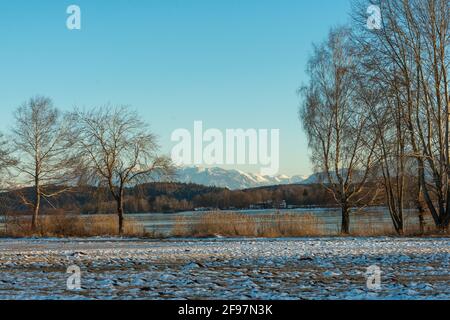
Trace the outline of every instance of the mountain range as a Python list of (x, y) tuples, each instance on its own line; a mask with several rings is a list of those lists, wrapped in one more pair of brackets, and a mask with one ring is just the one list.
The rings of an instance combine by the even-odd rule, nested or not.
[(182, 167), (177, 170), (174, 180), (177, 182), (200, 184), (201, 185), (227, 188), (231, 190), (248, 189), (258, 187), (278, 185), (301, 184), (309, 184), (316, 183), (317, 179), (316, 175), (306, 176), (297, 175), (293, 176), (282, 175), (274, 176), (265, 176), (253, 173), (246, 173), (239, 170), (228, 170), (217, 167), (208, 168), (200, 167)]

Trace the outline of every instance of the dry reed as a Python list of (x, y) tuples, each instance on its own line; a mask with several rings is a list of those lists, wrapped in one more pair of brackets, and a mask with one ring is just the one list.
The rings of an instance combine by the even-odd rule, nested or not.
[[(272, 238), (340, 236), (340, 223), (333, 224), (312, 213), (298, 214), (284, 214), (254, 215), (224, 212), (211, 212), (207, 213), (201, 213), (194, 217), (177, 217), (172, 232), (171, 236), (178, 237), (209, 237), (213, 236), (236, 237), (259, 237)], [(380, 216), (362, 215), (352, 215), (351, 222), (351, 235), (361, 237), (393, 236), (397, 235), (390, 220), (380, 220)], [(418, 236), (422, 235), (418, 224), (418, 218), (412, 215), (405, 217), (405, 236)], [(437, 233), (432, 223), (428, 223), (424, 231), (423, 235), (432, 235)]]
[(269, 238), (282, 237), (319, 236), (326, 234), (322, 228), (320, 219), (311, 214), (299, 215), (293, 214), (251, 215), (232, 213), (213, 212), (201, 214), (191, 221), (184, 218), (177, 218), (172, 233), (176, 237), (207, 237), (211, 236), (240, 237), (265, 237)]
[[(3, 236), (14, 237), (81, 237), (104, 236), (118, 236), (118, 217), (115, 215), (97, 215), (87, 216), (62, 214), (39, 217), (37, 230), (31, 230), (31, 220), (29, 216), (9, 216), (4, 227)], [(123, 236), (146, 236), (145, 231), (143, 226), (130, 218), (126, 218), (124, 225), (124, 232)]]

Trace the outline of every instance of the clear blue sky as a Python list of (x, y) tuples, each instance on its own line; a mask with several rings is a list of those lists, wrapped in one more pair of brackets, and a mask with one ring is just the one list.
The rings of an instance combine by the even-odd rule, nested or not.
[[(108, 103), (133, 105), (152, 126), (153, 131), (158, 134), (165, 153), (169, 153), (174, 144), (170, 140), (171, 131), (178, 128), (192, 129), (194, 120), (202, 120), (207, 128), (279, 128), (281, 145), (280, 174), (307, 174), (311, 172), (306, 140), (297, 117), (299, 101), (296, 90), (305, 81), (304, 70), (312, 43), (324, 39), (330, 27), (347, 22), (350, 8), (349, 0), (154, 0), (39, 0), (1, 0), (0, 5), (0, 123), (2, 131), (7, 131), (12, 119), (11, 111), (31, 96), (39, 94), (51, 97), (59, 108), (67, 110), (74, 106), (87, 107)], [(82, 31), (69, 31), (66, 27), (66, 8), (72, 4), (80, 5), (82, 12)]]

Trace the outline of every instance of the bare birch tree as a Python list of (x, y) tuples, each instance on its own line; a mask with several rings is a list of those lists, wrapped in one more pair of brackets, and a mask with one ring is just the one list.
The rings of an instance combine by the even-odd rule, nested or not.
[[(359, 100), (362, 106), (370, 115), (370, 121), (375, 132), (378, 137), (376, 148), (377, 170), (376, 174), (379, 179), (384, 190), (386, 205), (389, 211), (394, 228), (399, 235), (404, 233), (404, 217), (406, 185), (411, 169), (411, 160), (407, 155), (410, 150), (408, 141), (409, 137), (406, 121), (406, 110), (404, 98), (399, 92), (402, 82), (399, 77), (398, 67), (385, 58), (378, 52), (373, 50), (373, 44), (370, 39), (379, 35), (369, 29), (364, 25), (363, 30), (358, 32), (353, 31), (353, 42), (359, 53), (358, 67), (365, 78), (364, 85), (360, 87)], [(366, 12), (361, 10), (361, 17), (366, 18)], [(386, 52), (392, 53), (389, 48)]]
[(125, 189), (154, 179), (158, 176), (171, 174), (172, 167), (169, 158), (156, 155), (159, 149), (156, 137), (149, 129), (148, 125), (142, 121), (137, 113), (124, 106), (110, 107), (97, 108), (86, 112), (76, 111), (74, 117), (78, 125), (79, 138), (78, 145), (84, 160), (84, 166), (86, 170), (86, 182), (97, 186), (101, 185), (106, 186), (116, 202), (119, 221), (119, 234), (124, 234), (124, 197)]
[(376, 174), (380, 179), (384, 190), (386, 203), (395, 231), (401, 236), (404, 232), (404, 221), (405, 199), (408, 177), (408, 173), (411, 173), (410, 164), (406, 155), (408, 147), (406, 129), (402, 112), (404, 110), (399, 107), (400, 102), (390, 92), (387, 87), (376, 88), (379, 84), (368, 79), (368, 85), (362, 93), (360, 100), (371, 116), (370, 120), (377, 136), (376, 152), (377, 166)]
[(0, 133), (0, 191), (4, 190), (6, 181), (5, 180), (6, 175), (7, 175), (12, 167), (17, 164), (17, 160), (13, 157), (13, 152), (11, 146), (11, 145), (6, 139), (2, 133)]
[(32, 186), (33, 190), (31, 198), (23, 192), (19, 192), (19, 196), (27, 206), (31, 207), (33, 211), (32, 220), (32, 229), (36, 230), (38, 223), (38, 218), (41, 206), (41, 199), (51, 204), (50, 199), (68, 190), (76, 177), (77, 160), (72, 148), (74, 141), (71, 131), (71, 124), (67, 117), (64, 117), (58, 109), (54, 107), (52, 101), (48, 98), (39, 96), (31, 99), (16, 110), (15, 115), (16, 122), (13, 131), (13, 143), (16, 155), (19, 161), (15, 167), (18, 175), (17, 182), (23, 186)]
[(11, 178), (10, 170), (13, 166), (17, 164), (17, 160), (12, 156), (12, 150), (10, 144), (4, 137), (4, 135), (0, 132), (0, 193), (2, 193), (0, 200), (0, 217), (2, 216), (4, 217), (3, 221), (5, 224), (5, 229), (7, 226), (7, 219), (8, 203), (4, 201), (3, 192), (9, 189), (11, 183), (8, 178)]
[[(447, 229), (450, 221), (450, 157), (449, 124), (450, 110), (448, 73), (450, 34), (450, 4), (448, 0), (413, 0), (409, 1), (391, 0), (381, 0), (375, 2), (382, 10), (382, 29), (369, 32), (366, 27), (365, 8), (374, 1), (358, 1), (354, 15), (357, 27), (362, 35), (361, 39), (371, 50), (370, 54), (374, 56), (372, 68), (376, 68), (379, 73), (379, 81), (386, 84), (390, 92), (394, 93), (398, 103), (391, 114), (401, 113), (408, 140), (406, 156), (417, 160), (417, 176), (424, 199), (437, 227), (442, 230)], [(417, 194), (417, 203), (419, 212), (423, 212), (420, 194)]]
[(316, 46), (308, 64), (309, 83), (300, 90), (303, 100), (300, 116), (308, 136), (310, 149), (312, 150), (312, 161), (315, 166), (315, 171), (322, 174), (324, 186), (329, 190), (341, 208), (342, 216), (341, 232), (348, 235), (350, 231), (350, 214), (351, 208), (359, 205), (363, 202), (369, 202), (369, 193), (365, 187), (374, 167), (374, 148), (376, 136), (369, 126), (369, 119), (367, 110), (361, 109), (358, 100), (358, 92), (360, 85), (357, 69), (357, 57), (350, 40), (350, 31), (346, 28), (339, 28), (331, 31), (327, 41), (321, 45)]

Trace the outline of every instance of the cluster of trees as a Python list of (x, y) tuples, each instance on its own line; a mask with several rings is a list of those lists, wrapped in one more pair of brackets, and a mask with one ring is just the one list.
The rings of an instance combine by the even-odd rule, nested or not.
[[(270, 205), (276, 208), (284, 202), (288, 205), (299, 206), (333, 206), (334, 202), (325, 188), (320, 185), (290, 185), (265, 187), (243, 190), (231, 190), (224, 188), (202, 186), (193, 184), (171, 183), (159, 183), (140, 185), (126, 191), (124, 200), (126, 211), (132, 213), (164, 212), (168, 213), (193, 210), (197, 208), (205, 208), (225, 210), (234, 209), (248, 209), (255, 205)], [(113, 204), (112, 199), (108, 197), (91, 199), (79, 205), (83, 213), (102, 213), (110, 211)], [(67, 200), (59, 203), (65, 208)], [(72, 199), (72, 203), (77, 201)]]
[[(323, 184), (328, 189), (342, 209), (342, 233), (349, 233), (349, 211), (370, 201), (374, 194), (366, 191), (375, 187), (382, 192), (396, 231), (401, 235), (404, 230), (404, 214), (406, 198), (413, 196), (420, 215), (429, 210), (437, 227), (443, 231), (447, 231), (450, 220), (450, 98), (449, 94), (450, 32), (450, 2), (446, 0), (380, 0), (376, 1), (360, 0), (354, 2), (351, 25), (333, 29), (326, 41), (314, 47), (308, 66), (309, 83), (300, 89), (303, 102), (300, 111), (300, 117), (308, 136), (314, 164), (317, 172), (321, 172)], [(377, 4), (381, 10), (381, 29), (368, 28), (367, 7)]]
[[(127, 188), (125, 191), (124, 205), (126, 212), (135, 213), (169, 213), (194, 210), (198, 206), (194, 200), (200, 195), (218, 193), (225, 189), (193, 184), (188, 184), (172, 182), (155, 182), (137, 185), (132, 188)], [(98, 213), (105, 213), (110, 212), (110, 208), (113, 204), (111, 197), (103, 190), (97, 189), (94, 197), (79, 205), (82, 212), (87, 214)]]
[[(243, 190), (230, 190), (223, 188), (173, 182), (152, 182), (125, 188), (123, 203), (124, 211), (128, 213), (169, 213), (193, 210), (197, 208), (208, 208), (225, 210), (234, 209), (248, 209), (255, 205), (265, 205), (276, 208), (284, 202), (288, 205), (297, 206), (334, 206), (333, 199), (324, 187), (319, 184), (309, 185), (286, 185), (265, 187)], [(44, 214), (67, 213), (97, 214), (107, 214), (117, 210), (117, 203), (108, 188), (104, 186), (97, 187), (84, 185), (68, 188), (63, 185), (47, 187), (48, 192), (55, 195), (50, 202), (44, 201), (40, 207), (40, 212)], [(1, 199), (4, 205), (1, 209), (8, 210), (10, 214), (21, 214), (28, 213), (31, 209), (22, 201), (22, 197), (32, 199), (36, 188), (26, 187), (1, 194)]]
[[(2, 134), (0, 144), (0, 175), (3, 179), (2, 187), (16, 190), (22, 203), (32, 210), (32, 228), (36, 230), (42, 202), (52, 205), (52, 199), (68, 191), (74, 187), (82, 185), (106, 188), (114, 200), (119, 220), (119, 233), (123, 234), (124, 220), (124, 193), (126, 188), (166, 175), (170, 175), (172, 171), (170, 160), (157, 154), (159, 147), (155, 137), (150, 131), (147, 124), (143, 122), (137, 113), (124, 106), (95, 108), (89, 111), (75, 110), (64, 114), (57, 109), (49, 98), (37, 96), (31, 99), (17, 109), (14, 115), (15, 125), (7, 138)], [(20, 186), (32, 186), (32, 190), (22, 188)]]
[(333, 200), (321, 185), (286, 185), (284, 186), (277, 186), (265, 187), (243, 190), (235, 190), (231, 191), (226, 189), (224, 190), (211, 192), (196, 196), (193, 200), (196, 207), (201, 207), (225, 209), (233, 208), (242, 209), (249, 209), (252, 205), (265, 204), (271, 204), (275, 207), (279, 207), (284, 200), (287, 205), (300, 206), (325, 206), (334, 204)]

